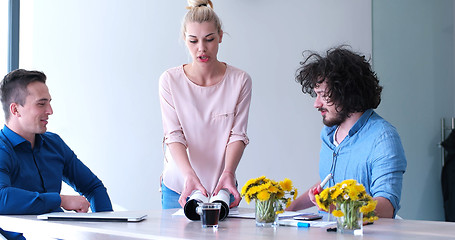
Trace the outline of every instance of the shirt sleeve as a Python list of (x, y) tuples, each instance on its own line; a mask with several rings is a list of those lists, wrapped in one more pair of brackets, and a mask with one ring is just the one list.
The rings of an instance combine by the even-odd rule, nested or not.
[(11, 186), (11, 174), (17, 174), (9, 151), (3, 148), (4, 149), (0, 149), (0, 214), (41, 214), (56, 211), (61, 211), (60, 206), (61, 201), (59, 193), (41, 193), (29, 191), (17, 188)]
[(400, 208), (399, 202), (400, 204), (402, 186), (403, 174), (405, 171), (407, 163), (399, 135), (396, 131), (384, 131), (383, 133), (376, 143), (375, 148), (372, 152), (374, 153), (371, 179), (371, 185), (370, 190), (373, 197), (383, 197), (389, 200), (394, 208), (394, 216)]
[(164, 143), (168, 144), (176, 142), (182, 143), (187, 148), (187, 143), (183, 133), (183, 130), (175, 108), (171, 89), (170, 84), (170, 75), (165, 71), (160, 77), (159, 84), (159, 88), (160, 104), (162, 115), (162, 121), (164, 133)]
[(237, 141), (243, 141), (246, 146), (249, 142), (247, 134), (247, 128), (249, 112), (252, 90), (252, 82), (251, 78), (247, 73), (243, 73), (245, 80), (240, 93), (236, 108), (235, 115), (234, 123), (230, 133), (228, 144)]
[(92, 212), (113, 211), (111, 201), (108, 195), (107, 190), (101, 180), (85, 165), (81, 162), (70, 148), (61, 140), (63, 151), (64, 160), (65, 162), (63, 172), (63, 181), (69, 185), (75, 190), (81, 194), (85, 196), (90, 203)]

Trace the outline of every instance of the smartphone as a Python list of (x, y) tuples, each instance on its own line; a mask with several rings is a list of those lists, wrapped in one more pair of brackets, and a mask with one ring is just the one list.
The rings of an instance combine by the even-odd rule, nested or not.
[(303, 220), (308, 221), (320, 219), (322, 218), (322, 215), (316, 214), (310, 214), (306, 215), (298, 216), (294, 217), (294, 220)]

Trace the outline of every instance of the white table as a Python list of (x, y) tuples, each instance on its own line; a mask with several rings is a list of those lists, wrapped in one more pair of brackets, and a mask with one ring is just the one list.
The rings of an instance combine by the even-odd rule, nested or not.
[[(288, 227), (266, 228), (256, 227), (253, 219), (247, 219), (229, 218), (221, 222), (217, 231), (202, 228), (200, 221), (189, 221), (185, 216), (172, 216), (176, 209), (169, 210), (155, 210), (147, 211), (148, 216), (146, 220), (137, 223), (117, 222), (92, 222), (70, 221), (53, 221), (37, 220), (35, 215), (0, 215), (0, 225), (3, 229), (12, 231), (23, 232), (27, 239), (50, 239), (54, 238), (65, 239), (162, 239), (227, 239), (231, 240), (244, 239), (284, 239), (288, 240), (297, 239), (393, 239), (455, 239), (455, 223), (427, 221), (380, 219), (372, 225), (364, 226), (364, 235), (360, 237), (332, 232), (327, 232), (325, 228), (304, 228)], [(251, 209), (239, 209), (243, 211), (251, 211)]]

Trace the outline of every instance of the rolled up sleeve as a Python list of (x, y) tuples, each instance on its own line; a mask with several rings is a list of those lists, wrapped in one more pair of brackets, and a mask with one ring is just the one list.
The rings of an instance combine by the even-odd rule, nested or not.
[(375, 146), (376, 149), (373, 151), (377, 156), (374, 162), (374, 166), (372, 167), (371, 188), (370, 190), (373, 197), (383, 197), (389, 200), (394, 208), (394, 216), (400, 208), (399, 202), (400, 203), (402, 187), (403, 175), (407, 165), (405, 156), (401, 141), (397, 133), (393, 132), (385, 132), (377, 142)]
[(160, 104), (162, 115), (162, 121), (164, 133), (164, 143), (168, 144), (176, 142), (182, 143), (187, 148), (187, 142), (184, 136), (182, 127), (177, 114), (176, 111), (169, 83), (169, 74), (165, 71), (161, 76), (159, 82), (159, 86)]
[(247, 135), (247, 130), (249, 111), (251, 99), (252, 89), (252, 82), (251, 78), (248, 74), (244, 73), (245, 81), (242, 87), (242, 90), (239, 97), (236, 108), (235, 114), (235, 118), (233, 126), (231, 130), (229, 139), (228, 144), (237, 141), (243, 141), (246, 146), (249, 142), (249, 139)]

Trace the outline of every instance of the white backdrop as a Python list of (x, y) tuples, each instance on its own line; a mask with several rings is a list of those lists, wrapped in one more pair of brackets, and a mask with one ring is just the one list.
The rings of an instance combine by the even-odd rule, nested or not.
[[(36, 0), (21, 0), (21, 45), (20, 68), (41, 70), (47, 74), (54, 112), (50, 119), (49, 130), (58, 133), (84, 162), (102, 179), (117, 209), (126, 209), (130, 210), (160, 208), (159, 179), (162, 168), (162, 129), (158, 93), (158, 78), (164, 70), (189, 61), (189, 56), (180, 37), (180, 23), (186, 11), (186, 0), (153, 1), (149, 0)], [(302, 59), (301, 52), (307, 49), (321, 51), (340, 44), (349, 44), (357, 51), (370, 55), (372, 50), (371, 15), (371, 1), (359, 0), (331, 0), (323, 1), (301, 0), (276, 1), (268, 0), (214, 0), (214, 6), (223, 23), (226, 34), (220, 47), (219, 59), (248, 72), (253, 78), (253, 92), (248, 132), (251, 142), (246, 151), (237, 171), (240, 188), (249, 178), (263, 175), (279, 181), (286, 177), (294, 181), (301, 193), (318, 180), (318, 155), (320, 144), (319, 133), (322, 126), (320, 114), (313, 108), (313, 99), (301, 93), (300, 85), (295, 82), (294, 75)], [(248, 206), (243, 201), (241, 206)]]

